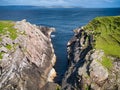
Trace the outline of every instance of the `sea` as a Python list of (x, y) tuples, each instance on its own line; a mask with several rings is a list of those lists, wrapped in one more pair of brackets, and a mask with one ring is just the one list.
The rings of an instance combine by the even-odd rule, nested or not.
[(17, 21), (25, 19), (29, 22), (33, 24), (45, 26), (52, 27), (56, 28), (56, 31), (52, 33), (51, 38), (52, 38), (52, 42), (54, 47), (56, 56), (57, 56), (57, 60), (55, 66), (54, 66), (58, 76), (57, 75), (56, 82), (60, 83), (62, 78), (64, 74), (67, 69), (68, 62), (67, 57), (67, 43), (74, 34), (73, 30), (77, 28), (85, 25), (91, 20), (96, 17), (103, 16), (115, 16), (120, 15), (120, 8), (43, 8), (36, 6), (0, 6), (0, 20), (10, 20)]

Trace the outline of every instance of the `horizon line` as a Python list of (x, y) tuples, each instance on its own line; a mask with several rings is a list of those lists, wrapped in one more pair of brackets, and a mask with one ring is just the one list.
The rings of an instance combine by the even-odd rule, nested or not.
[(87, 7), (75, 6), (61, 6), (63, 5), (59, 6), (53, 6), (55, 5), (51, 6), (47, 6), (35, 5), (26, 5), (20, 4), (22, 5), (18, 4), (20, 5), (0, 5), (1, 6), (5, 6), (3, 7), (8, 6), (28, 6), (35, 7), (48, 8), (120, 8), (120, 7), (116, 6), (118, 7)]

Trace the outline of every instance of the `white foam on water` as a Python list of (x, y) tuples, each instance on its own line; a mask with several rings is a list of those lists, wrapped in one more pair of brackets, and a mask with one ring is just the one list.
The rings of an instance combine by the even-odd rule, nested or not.
[(55, 36), (56, 35), (51, 35), (51, 38), (54, 38)]

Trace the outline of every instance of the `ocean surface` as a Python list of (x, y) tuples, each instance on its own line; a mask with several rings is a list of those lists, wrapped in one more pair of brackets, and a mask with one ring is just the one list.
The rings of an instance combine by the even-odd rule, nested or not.
[(57, 58), (57, 61), (55, 66), (56, 72), (57, 70), (58, 78), (55, 80), (58, 82), (60, 82), (62, 77), (65, 72), (67, 68), (67, 52), (66, 47), (68, 40), (72, 37), (74, 33), (73, 34), (73, 29), (86, 25), (89, 21), (98, 16), (115, 16), (120, 15), (120, 8), (44, 8), (28, 6), (0, 6), (0, 20), (12, 20), (16, 21), (20, 20), (25, 19), (30, 22), (34, 24), (41, 25), (49, 26), (50, 27), (54, 27), (56, 28), (56, 32), (52, 33), (52, 40), (54, 47)]

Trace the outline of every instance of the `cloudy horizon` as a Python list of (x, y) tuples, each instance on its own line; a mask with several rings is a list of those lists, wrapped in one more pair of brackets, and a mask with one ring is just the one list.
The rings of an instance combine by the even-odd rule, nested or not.
[(43, 6), (47, 7), (56, 6), (71, 7), (85, 7), (89, 8), (93, 7), (91, 8), (98, 7), (98, 8), (105, 7), (120, 7), (120, 0), (1, 0), (0, 5), (26, 5), (39, 6)]

